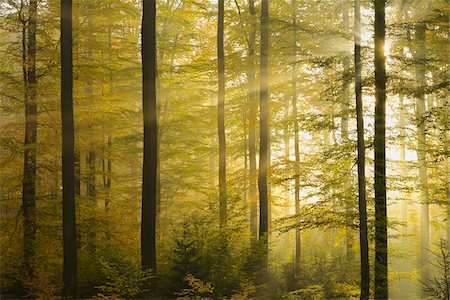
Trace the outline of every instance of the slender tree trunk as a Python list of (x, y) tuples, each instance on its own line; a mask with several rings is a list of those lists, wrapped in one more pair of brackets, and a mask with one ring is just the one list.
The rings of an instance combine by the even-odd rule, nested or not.
[(244, 113), (243, 117), (244, 137), (244, 144), (243, 148), (244, 156), (244, 160), (243, 181), (243, 204), (245, 208), (248, 204), (247, 202), (248, 186), (248, 175), (247, 177), (248, 169), (248, 151), (247, 126), (247, 120), (248, 114)]
[(388, 299), (388, 260), (387, 237), (387, 208), (386, 185), (386, 149), (385, 145), (386, 141), (385, 133), (386, 129), (386, 59), (384, 54), (385, 36), (385, 0), (374, 0), (375, 4), (375, 57), (374, 61), (375, 65), (375, 130), (374, 142), (375, 180), (374, 186), (375, 192), (375, 299)]
[[(216, 182), (217, 168), (215, 162), (216, 158), (216, 151), (215, 153), (216, 145), (216, 132), (213, 126), (212, 125), (209, 129), (210, 139), (210, 149), (209, 162), (210, 180), (211, 188), (215, 190), (216, 188)], [(210, 104), (212, 109), (218, 106), (216, 104), (215, 101), (215, 94), (211, 95), (211, 100)], [(216, 114), (212, 114), (211, 120), (211, 124), (214, 124), (216, 120), (215, 115)]]
[[(447, 249), (449, 252), (450, 248), (450, 159), (449, 155), (450, 151), (450, 129), (448, 128), (447, 128), (445, 133), (445, 138), (446, 150), (447, 156), (444, 163), (445, 163), (446, 182), (447, 202)], [(450, 122), (449, 113), (450, 115), (450, 101), (448, 97), (447, 96), (443, 102), (444, 110), (445, 112), (446, 110), (445, 119), (447, 123), (448, 125)]]
[[(289, 163), (290, 159), (290, 137), (289, 126), (287, 122), (284, 128), (283, 136), (284, 146), (284, 156), (286, 163), (285, 162), (286, 168), (286, 172), (288, 172)], [(285, 204), (284, 202), (285, 210), (284, 214), (287, 216), (289, 215), (290, 197), (290, 182), (288, 181), (287, 185), (284, 192), (284, 196)], [(284, 112), (284, 120), (288, 120), (290, 116), (290, 100), (288, 95), (285, 95)]]
[[(297, 49), (297, 38), (296, 34), (297, 30), (297, 20), (296, 16), (297, 12), (297, 5), (296, 0), (292, 0), (293, 12), (293, 45), (294, 63), (292, 71), (292, 103), (293, 111), (294, 133), (294, 149), (295, 153), (294, 176), (294, 189), (295, 213), (297, 216), (297, 223), (300, 223), (300, 161), (299, 138), (298, 113), (297, 110), (297, 73), (296, 69)], [(295, 271), (297, 275), (300, 271), (301, 251), (301, 232), (299, 228), (297, 228), (295, 234)]]
[[(112, 139), (110, 135), (108, 135), (107, 140), (107, 147), (106, 156), (104, 149), (102, 152), (102, 171), (103, 185), (105, 189), (105, 193), (104, 208), (105, 213), (108, 214), (110, 207), (109, 208), (110, 202), (111, 180), (112, 166), (112, 162), (110, 158), (111, 154), (112, 146)], [(107, 226), (105, 234), (106, 239), (108, 242), (111, 238), (111, 235), (109, 226)], [(110, 217), (107, 215), (107, 220)]]
[[(28, 8), (29, 13), (27, 27), (28, 41), (23, 40), (23, 56), (25, 59), (23, 63), (25, 88), (25, 121), (24, 154), (23, 185), (22, 194), (23, 226), (23, 250), (24, 266), (26, 274), (32, 280), (34, 273), (34, 259), (35, 249), (34, 244), (36, 232), (36, 155), (37, 129), (37, 119), (36, 86), (37, 82), (36, 77), (36, 35), (37, 13), (37, 0), (30, 0)], [(26, 24), (23, 21), (24, 33)], [(25, 39), (25, 33), (22, 37)]]
[(218, 131), (219, 153), (219, 190), (220, 212), (220, 227), (225, 229), (227, 221), (227, 200), (226, 177), (226, 148), (225, 125), (225, 120), (224, 116), (225, 110), (225, 73), (224, 50), (224, 0), (218, 0), (218, 23), (217, 42), (218, 64)]
[[(342, 141), (344, 144), (348, 144), (348, 135), (349, 113), (349, 107), (350, 71), (350, 56), (344, 53), (343, 62), (343, 85), (342, 96), (343, 94), (342, 110), (341, 129)], [(347, 218), (346, 239), (346, 257), (348, 261), (354, 260), (354, 253), (352, 249), (353, 245), (353, 234), (350, 226), (352, 222), (351, 214), (352, 198), (350, 190), (351, 188), (351, 179), (350, 172), (346, 172), (344, 182), (344, 194), (346, 195), (345, 200), (346, 201), (345, 206)], [(348, 0), (343, 0), (343, 28), (346, 33), (349, 29), (349, 4)]]
[[(112, 136), (108, 131), (107, 139), (106, 164), (104, 157), (102, 160), (103, 184), (106, 191), (104, 206), (105, 213), (107, 214), (109, 211), (111, 186), (112, 162), (111, 158), (112, 144)], [(112, 65), (112, 30), (111, 26), (108, 26), (108, 41), (109, 49), (108, 53), (109, 71), (109, 93), (110, 101), (114, 94), (113, 84), (114, 84), (113, 80)], [(111, 235), (109, 225), (106, 232), (106, 240), (110, 241)]]
[[(400, 152), (401, 174), (401, 178), (405, 178), (407, 174), (406, 161), (406, 140), (405, 142), (406, 133), (405, 129), (406, 123), (405, 114), (404, 99), (403, 95), (399, 95), (400, 117), (399, 115), (400, 138)], [(401, 214), (401, 219), (404, 224), (404, 233), (406, 237), (408, 230), (408, 225), (407, 221), (408, 217), (408, 207), (406, 191), (402, 193)]]
[[(95, 214), (96, 208), (96, 153), (92, 141), (91, 139), (88, 152), (86, 155), (86, 166), (87, 170), (86, 183), (86, 195), (89, 200), (92, 211), (89, 216), (88, 224), (89, 224), (88, 234), (87, 241), (88, 250), (91, 255), (94, 255), (96, 250), (96, 218)], [(93, 53), (92, 48), (93, 42), (92, 38), (93, 24), (92, 15), (88, 15), (88, 27), (89, 31), (87, 41), (88, 41), (87, 52), (88, 61), (93, 62)], [(87, 96), (89, 103), (93, 103), (93, 83), (91, 77), (87, 81)], [(93, 10), (92, 6), (88, 4), (88, 10)], [(91, 123), (88, 125), (91, 130), (92, 126)]]
[(63, 251), (64, 255), (63, 266), (63, 295), (66, 297), (76, 298), (77, 294), (77, 267), (76, 226), (75, 197), (75, 178), (74, 173), (75, 155), (73, 105), (73, 66), (72, 43), (72, 0), (61, 0), (61, 107), (62, 129), (62, 175), (63, 197)]
[(96, 163), (96, 155), (92, 148), (88, 152), (86, 156), (87, 177), (86, 180), (86, 195), (89, 200), (92, 211), (89, 217), (89, 222), (88, 220), (89, 225), (87, 241), (89, 253), (92, 255), (94, 255), (96, 251), (96, 218), (95, 214), (96, 204), (96, 192), (95, 175), (96, 171), (95, 167)]
[(247, 73), (248, 87), (249, 115), (249, 158), (250, 170), (249, 179), (250, 225), (251, 244), (255, 246), (258, 234), (258, 226), (257, 219), (258, 215), (257, 198), (257, 177), (256, 154), (256, 137), (257, 115), (258, 108), (257, 97), (257, 93), (255, 65), (255, 54), (256, 24), (256, 13), (254, 0), (249, 0), (249, 7), (251, 22), (251, 29), (249, 38), (248, 57), (248, 69)]
[[(425, 84), (425, 58), (425, 37), (426, 27), (425, 23), (417, 23), (415, 26), (415, 36), (417, 49), (415, 53), (416, 67), (416, 77), (417, 87), (419, 91), (419, 95), (416, 99), (416, 111), (417, 133), (417, 152), (420, 187), (420, 252), (419, 263), (421, 267), (425, 267), (428, 262), (428, 253), (430, 245), (429, 229), (429, 206), (428, 183), (427, 165), (426, 158), (426, 141), (425, 116), (426, 112), (425, 101), (425, 95), (422, 91)], [(426, 270), (422, 274), (422, 280), (426, 280)]]
[(261, 46), (260, 69), (260, 149), (258, 183), (260, 206), (260, 227), (259, 236), (264, 254), (262, 265), (263, 270), (267, 270), (268, 238), (268, 230), (269, 220), (268, 209), (269, 205), (268, 192), (268, 180), (269, 158), (269, 112), (268, 69), (269, 30), (269, 0), (262, 0), (261, 23)]
[(362, 32), (361, 27), (360, 0), (354, 0), (354, 42), (355, 46), (354, 50), (355, 68), (355, 92), (356, 104), (357, 126), (358, 170), (358, 199), (359, 209), (360, 259), (361, 263), (360, 272), (360, 300), (369, 299), (370, 278), (369, 274), (370, 270), (369, 263), (368, 236), (367, 214), (366, 203), (365, 155), (364, 123), (362, 95), (362, 84), (361, 39)]
[(156, 47), (156, 0), (143, 0), (142, 37), (142, 53), (143, 94), (144, 134), (143, 173), (142, 196), (142, 213), (141, 236), (141, 248), (142, 270), (151, 270), (155, 275), (157, 270), (156, 259), (156, 225), (157, 203), (157, 162), (158, 140), (158, 118), (156, 92), (157, 70)]

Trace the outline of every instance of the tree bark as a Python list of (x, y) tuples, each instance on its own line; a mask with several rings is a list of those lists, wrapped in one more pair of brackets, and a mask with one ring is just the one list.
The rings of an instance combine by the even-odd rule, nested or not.
[(267, 270), (268, 238), (269, 213), (268, 192), (268, 180), (269, 158), (269, 110), (268, 71), (269, 28), (269, 0), (262, 0), (261, 23), (261, 46), (260, 69), (260, 149), (258, 183), (260, 206), (260, 227), (259, 236), (264, 254), (262, 265), (263, 270)]
[[(36, 233), (36, 153), (37, 131), (37, 120), (38, 116), (37, 112), (36, 91), (36, 86), (37, 82), (36, 75), (36, 37), (37, 15), (37, 0), (30, 0), (28, 9), (29, 13), (28, 22), (22, 20), (24, 28), (22, 46), (23, 44), (23, 57), (25, 58), (23, 62), (25, 90), (25, 124), (24, 147), (24, 159), (22, 201), (23, 223), (23, 252), (24, 266), (26, 274), (32, 280), (34, 273), (34, 263), (35, 249), (34, 245)], [(27, 44), (25, 37), (25, 29), (27, 29)]]
[(61, 0), (61, 107), (62, 129), (62, 174), (63, 196), (63, 251), (64, 255), (63, 268), (63, 283), (64, 281), (63, 296), (71, 298), (76, 298), (77, 294), (77, 259), (76, 236), (75, 188), (74, 163), (75, 163), (73, 105), (73, 65), (72, 42), (72, 0)]
[(143, 167), (142, 202), (141, 246), (142, 270), (147, 271), (151, 270), (155, 275), (157, 270), (156, 257), (156, 230), (157, 196), (157, 162), (158, 140), (158, 120), (156, 92), (157, 69), (156, 48), (156, 0), (143, 0), (142, 37), (142, 46), (141, 50), (142, 60), (143, 90), (144, 138)]
[(227, 221), (227, 200), (226, 177), (226, 147), (225, 124), (225, 119), (224, 115), (225, 111), (225, 73), (224, 50), (224, 0), (218, 0), (218, 21), (217, 42), (218, 64), (218, 132), (219, 154), (219, 185), (220, 227), (225, 229)]
[(362, 36), (361, 25), (360, 0), (354, 0), (354, 34), (355, 84), (356, 111), (357, 121), (357, 137), (358, 159), (358, 193), (359, 215), (360, 255), (361, 266), (360, 269), (360, 300), (369, 299), (370, 277), (369, 255), (368, 244), (368, 229), (367, 220), (366, 197), (365, 161), (364, 119), (363, 112), (362, 89), (362, 79), (361, 44), (361, 34)]
[(248, 140), (249, 146), (249, 163), (250, 167), (249, 182), (249, 192), (250, 214), (250, 233), (251, 243), (254, 247), (256, 243), (258, 235), (258, 226), (257, 219), (258, 215), (257, 198), (257, 177), (256, 154), (256, 138), (257, 116), (258, 107), (257, 98), (257, 93), (255, 65), (255, 54), (256, 24), (256, 13), (254, 0), (249, 0), (249, 9), (251, 21), (251, 29), (249, 38), (248, 53), (248, 68), (247, 72), (248, 88), (249, 114), (249, 136)]
[(374, 26), (375, 34), (375, 57), (374, 61), (375, 65), (375, 125), (374, 148), (375, 175), (374, 179), (375, 199), (375, 299), (388, 299), (388, 280), (387, 276), (388, 270), (387, 228), (387, 208), (386, 185), (386, 149), (385, 145), (386, 141), (385, 133), (386, 129), (386, 59), (384, 54), (385, 36), (385, 0), (374, 0), (375, 4), (375, 22)]

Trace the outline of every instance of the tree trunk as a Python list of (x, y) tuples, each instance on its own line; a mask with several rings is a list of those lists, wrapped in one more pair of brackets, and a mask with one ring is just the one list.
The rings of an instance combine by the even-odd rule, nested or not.
[[(449, 155), (450, 151), (450, 131), (447, 127), (445, 134), (445, 138), (446, 150), (447, 156), (444, 163), (445, 163), (446, 182), (447, 202), (447, 251), (450, 251), (450, 159)], [(450, 101), (448, 97), (447, 96), (443, 102), (444, 110), (445, 111), (446, 111), (445, 119), (448, 125), (450, 122), (450, 117), (449, 119), (450, 109)]]
[(260, 206), (260, 226), (259, 237), (261, 241), (261, 246), (264, 252), (263, 256), (262, 267), (265, 271), (267, 268), (268, 240), (268, 227), (269, 223), (268, 206), (268, 190), (269, 148), (269, 107), (268, 102), (269, 98), (268, 85), (268, 60), (269, 38), (269, 0), (262, 0), (261, 23), (261, 46), (260, 69), (260, 149), (258, 183)]
[(385, 145), (386, 139), (385, 135), (386, 127), (386, 68), (385, 64), (386, 60), (384, 53), (385, 37), (385, 0), (375, 0), (375, 22), (374, 26), (375, 32), (375, 57), (374, 61), (375, 65), (375, 125), (374, 148), (375, 175), (374, 179), (375, 199), (375, 299), (388, 299), (388, 280), (387, 275), (388, 271), (387, 226), (387, 209), (386, 186), (386, 152)]
[(66, 297), (76, 298), (77, 286), (77, 259), (76, 236), (75, 187), (74, 165), (75, 161), (74, 140), (73, 101), (73, 75), (72, 32), (72, 0), (61, 0), (61, 107), (62, 129), (62, 175), (63, 197), (63, 251), (64, 255), (63, 268), (63, 283), (64, 281), (63, 295)]
[[(348, 142), (349, 107), (349, 97), (350, 79), (349, 81), (350, 73), (350, 56), (345, 53), (343, 59), (343, 88), (342, 92), (343, 98), (342, 107), (341, 130), (342, 142), (347, 145)], [(350, 165), (346, 169), (343, 187), (344, 187), (345, 202), (345, 206), (347, 218), (346, 237), (346, 257), (348, 261), (352, 261), (354, 258), (354, 254), (352, 249), (353, 243), (353, 236), (351, 226), (352, 221), (351, 214), (352, 209), (351, 182), (350, 170)], [(347, 0), (343, 0), (343, 29), (346, 33), (349, 29), (349, 3)]]
[[(109, 205), (110, 205), (111, 178), (112, 168), (111, 154), (112, 146), (112, 139), (110, 135), (108, 135), (107, 140), (107, 150), (105, 156), (105, 151), (102, 152), (102, 163), (103, 185), (105, 189), (104, 210), (106, 214), (107, 220), (109, 220), (109, 216), (107, 215), (110, 209)], [(111, 239), (110, 226), (107, 226), (105, 234), (106, 240), (108, 241)]]
[[(399, 115), (400, 138), (400, 151), (401, 173), (401, 177), (404, 178), (407, 176), (406, 157), (406, 133), (405, 129), (406, 123), (405, 112), (404, 99), (403, 95), (399, 95), (400, 117)], [(401, 219), (404, 224), (404, 229), (403, 233), (406, 237), (408, 233), (408, 208), (407, 197), (408, 197), (406, 192), (402, 192), (401, 215)], [(406, 243), (406, 239), (405, 240)]]
[[(418, 93), (416, 100), (416, 109), (417, 135), (417, 153), (419, 174), (420, 188), (420, 252), (419, 263), (420, 267), (424, 267), (428, 264), (429, 238), (429, 206), (428, 181), (426, 155), (426, 143), (425, 120), (426, 116), (425, 97), (423, 90), (425, 83), (425, 37), (426, 27), (425, 23), (417, 23), (415, 26), (415, 35), (417, 51), (415, 51), (416, 69), (415, 71)], [(425, 280), (426, 274), (425, 269), (422, 273), (422, 280)]]
[(88, 223), (89, 227), (88, 230), (87, 245), (90, 255), (94, 255), (96, 250), (96, 219), (95, 215), (96, 205), (96, 192), (95, 175), (96, 171), (95, 167), (96, 163), (96, 157), (95, 153), (91, 148), (86, 156), (87, 177), (86, 178), (86, 194), (88, 199), (90, 203), (89, 204), (93, 211), (90, 214)]
[(250, 166), (249, 183), (250, 221), (250, 227), (251, 243), (254, 247), (256, 243), (258, 234), (258, 226), (257, 219), (258, 215), (257, 198), (257, 177), (256, 154), (256, 137), (257, 115), (258, 108), (257, 97), (257, 93), (255, 65), (255, 54), (256, 24), (256, 18), (255, 20), (256, 13), (254, 0), (249, 0), (249, 7), (251, 22), (251, 29), (249, 38), (248, 53), (248, 68), (247, 72), (248, 88), (249, 114), (249, 162)]
[(362, 84), (361, 39), (361, 25), (360, 4), (360, 0), (355, 0), (354, 5), (354, 12), (355, 17), (354, 22), (354, 42), (355, 46), (354, 50), (355, 68), (355, 92), (356, 104), (357, 126), (358, 169), (358, 193), (359, 215), (360, 253), (360, 259), (361, 263), (360, 272), (360, 300), (369, 299), (370, 278), (369, 274), (370, 270), (369, 261), (368, 238), (366, 199), (365, 158), (364, 120), (363, 113), (362, 90)]
[[(104, 209), (106, 214), (109, 212), (111, 184), (112, 164), (111, 156), (112, 146), (112, 137), (110, 133), (108, 133), (107, 138), (106, 164), (105, 167), (105, 157), (102, 161), (103, 183), (106, 192), (104, 205)], [(108, 53), (109, 71), (109, 95), (111, 101), (114, 93), (113, 85), (112, 60), (112, 30), (111, 26), (108, 26), (108, 43), (109, 49)], [(111, 235), (109, 225), (106, 232), (106, 240), (110, 241)]]
[(156, 48), (156, 0), (143, 0), (142, 37), (142, 45), (141, 52), (142, 58), (143, 92), (144, 136), (143, 171), (142, 198), (141, 250), (142, 268), (145, 271), (151, 270), (155, 275), (157, 270), (156, 261), (156, 230), (157, 196), (157, 167), (158, 135), (158, 120), (156, 92), (157, 69)]
[[(22, 194), (23, 226), (23, 252), (24, 266), (26, 274), (32, 280), (34, 273), (34, 257), (35, 251), (34, 244), (36, 232), (36, 155), (37, 129), (37, 119), (36, 86), (37, 82), (36, 75), (36, 35), (37, 13), (37, 0), (31, 0), (28, 9), (29, 10), (28, 23), (22, 20), (24, 28), (22, 46), (23, 44), (23, 57), (25, 58), (23, 62), (25, 90), (25, 121), (24, 154), (23, 185)], [(26, 27), (28, 35), (27, 42), (25, 37)]]
[(219, 154), (219, 185), (220, 227), (225, 229), (227, 221), (227, 200), (226, 177), (226, 148), (225, 125), (224, 111), (225, 109), (225, 74), (224, 51), (224, 0), (218, 0), (218, 23), (217, 42), (218, 64), (218, 132)]
[[(284, 129), (283, 135), (284, 147), (284, 152), (285, 164), (286, 172), (288, 172), (289, 163), (290, 159), (290, 137), (289, 126), (287, 122), (286, 123)], [(285, 209), (285, 213), (284, 211), (285, 216), (289, 216), (290, 196), (290, 181), (288, 181), (284, 193), (284, 197), (285, 203), (284, 202)], [(289, 120), (290, 108), (290, 101), (288, 95), (285, 95), (284, 112), (284, 116), (285, 120)]]
[[(94, 255), (96, 250), (96, 218), (95, 214), (96, 206), (96, 184), (95, 180), (96, 170), (96, 157), (95, 150), (91, 139), (88, 152), (86, 155), (86, 166), (87, 170), (86, 183), (86, 195), (90, 206), (92, 210), (89, 216), (88, 223), (88, 230), (87, 245), (90, 255)], [(88, 15), (88, 27), (89, 31), (88, 35), (88, 39), (87, 53), (88, 61), (93, 61), (93, 54), (92, 47), (93, 43), (92, 38), (93, 24), (92, 15)], [(87, 81), (87, 96), (89, 103), (93, 103), (93, 89), (92, 87), (93, 83), (91, 77)], [(92, 123), (89, 123), (87, 127), (92, 128)], [(89, 5), (89, 10), (93, 10), (93, 6)]]
[[(297, 79), (296, 64), (295, 64), (297, 57), (297, 39), (296, 35), (297, 29), (297, 20), (296, 16), (297, 12), (296, 6), (297, 8), (296, 0), (292, 0), (293, 10), (293, 34), (294, 36), (293, 41), (294, 63), (292, 73), (292, 101), (293, 111), (294, 133), (294, 149), (295, 153), (294, 176), (294, 184), (295, 194), (294, 198), (295, 204), (295, 213), (297, 216), (297, 223), (301, 222), (300, 221), (300, 162), (299, 137), (299, 132), (297, 106)], [(301, 250), (301, 234), (300, 229), (297, 228), (295, 234), (295, 273), (298, 274), (300, 270)]]

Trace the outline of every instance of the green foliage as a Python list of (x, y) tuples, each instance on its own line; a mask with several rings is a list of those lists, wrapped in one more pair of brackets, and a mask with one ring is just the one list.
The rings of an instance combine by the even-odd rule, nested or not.
[(185, 278), (185, 280), (189, 288), (181, 290), (180, 292), (176, 293), (178, 297), (176, 298), (186, 300), (190, 299), (201, 300), (213, 299), (212, 296), (214, 291), (214, 287), (209, 283), (205, 283), (199, 279), (195, 278), (192, 274), (188, 274)]
[(114, 262), (101, 262), (101, 271), (106, 280), (104, 284), (95, 288), (99, 291), (96, 297), (100, 299), (108, 299), (135, 298), (140, 296), (149, 292), (149, 283), (154, 276), (151, 271), (142, 271), (137, 267), (125, 261), (118, 261)]
[(440, 247), (440, 251), (436, 253), (432, 252), (435, 260), (432, 265), (437, 268), (437, 275), (433, 279), (429, 279), (426, 281), (421, 282), (423, 286), (423, 290), (429, 295), (431, 299), (438, 299), (440, 300), (449, 299), (450, 295), (450, 253), (449, 249), (444, 246), (444, 243), (441, 239)]
[(316, 300), (325, 299), (325, 295), (323, 287), (318, 285), (313, 285), (307, 287), (303, 289), (296, 290), (288, 293), (288, 294), (283, 297), (284, 299), (293, 300)]

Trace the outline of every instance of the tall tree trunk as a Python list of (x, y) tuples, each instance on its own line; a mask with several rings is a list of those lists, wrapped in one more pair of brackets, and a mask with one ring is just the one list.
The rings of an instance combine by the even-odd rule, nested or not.
[[(343, 97), (342, 106), (341, 130), (342, 142), (347, 145), (348, 141), (349, 108), (350, 72), (350, 56), (345, 52), (343, 59), (343, 88), (342, 93)], [(345, 206), (347, 218), (346, 237), (346, 257), (348, 261), (353, 260), (354, 254), (352, 249), (353, 243), (353, 236), (350, 224), (352, 223), (351, 213), (352, 209), (351, 183), (350, 171), (346, 171), (344, 183)], [(343, 29), (346, 34), (349, 29), (349, 4), (348, 0), (343, 0)], [(350, 170), (350, 166), (345, 170)]]
[(261, 21), (261, 46), (260, 69), (260, 149), (258, 183), (260, 206), (260, 227), (259, 236), (264, 254), (263, 255), (262, 268), (267, 270), (268, 238), (268, 229), (269, 221), (268, 208), (269, 204), (268, 193), (268, 180), (269, 158), (269, 112), (268, 69), (269, 30), (269, 0), (262, 0)]
[(218, 0), (218, 21), (217, 42), (218, 64), (218, 132), (219, 154), (219, 185), (220, 227), (225, 229), (227, 221), (227, 200), (226, 177), (226, 148), (225, 125), (225, 120), (224, 116), (225, 110), (225, 73), (224, 50), (224, 0)]
[[(447, 156), (444, 163), (445, 163), (446, 184), (447, 200), (447, 250), (450, 251), (450, 130), (448, 127), (445, 132), (445, 141), (446, 149)], [(447, 96), (443, 102), (444, 111), (446, 111), (445, 118), (448, 125), (450, 122), (449, 113), (450, 115), (450, 101)]]
[(359, 215), (360, 259), (361, 263), (360, 272), (360, 297), (362, 300), (369, 299), (370, 278), (369, 274), (370, 270), (369, 263), (368, 236), (367, 214), (366, 203), (365, 155), (364, 123), (362, 95), (362, 79), (361, 44), (361, 37), (362, 33), (361, 26), (360, 0), (354, 0), (354, 36), (355, 82), (356, 115), (357, 117), (357, 137), (358, 159), (358, 193)]
[[(292, 103), (293, 111), (294, 133), (294, 149), (295, 153), (294, 176), (294, 184), (295, 194), (294, 198), (295, 204), (295, 213), (297, 216), (297, 223), (301, 222), (300, 221), (300, 162), (299, 137), (299, 133), (297, 105), (297, 73), (296, 69), (297, 49), (297, 38), (296, 34), (297, 30), (297, 20), (296, 16), (297, 12), (297, 7), (296, 0), (292, 0), (293, 12), (293, 45), (294, 63), (292, 73)], [(300, 229), (297, 228), (295, 234), (295, 271), (297, 275), (300, 271), (301, 249), (301, 234)]]
[(156, 90), (157, 70), (156, 47), (156, 0), (143, 0), (142, 37), (142, 46), (141, 50), (142, 60), (143, 88), (144, 138), (143, 169), (142, 198), (142, 213), (141, 236), (141, 249), (142, 269), (145, 271), (151, 270), (155, 275), (157, 270), (156, 259), (156, 225), (157, 203), (157, 168), (158, 134), (158, 120)]
[[(24, 154), (23, 185), (22, 194), (23, 226), (23, 252), (24, 266), (26, 274), (32, 280), (34, 273), (34, 255), (35, 251), (34, 244), (36, 232), (36, 153), (37, 131), (37, 119), (36, 86), (37, 82), (36, 77), (36, 35), (37, 13), (37, 0), (30, 0), (28, 8), (29, 14), (27, 23), (23, 21), (24, 28), (22, 46), (23, 44), (23, 57), (25, 58), (23, 62), (25, 90), (25, 121)], [(25, 27), (27, 27), (27, 46), (25, 40)]]
[[(107, 139), (106, 164), (104, 156), (102, 160), (103, 184), (106, 191), (104, 206), (105, 213), (109, 212), (111, 184), (112, 166), (111, 154), (112, 148), (112, 135), (108, 131)], [(110, 101), (114, 94), (113, 84), (112, 59), (112, 27), (108, 25), (108, 44), (109, 48), (108, 52), (109, 74), (109, 93)], [(109, 225), (106, 232), (106, 240), (110, 240), (111, 236)]]
[(375, 32), (375, 57), (374, 61), (375, 65), (375, 125), (374, 148), (375, 175), (374, 179), (375, 199), (375, 299), (388, 299), (388, 260), (387, 237), (387, 208), (386, 185), (386, 149), (385, 145), (386, 139), (385, 135), (386, 127), (386, 60), (384, 52), (385, 38), (385, 0), (374, 0), (375, 4), (375, 22), (374, 26)]
[[(89, 216), (88, 223), (88, 233), (87, 242), (88, 250), (91, 255), (94, 255), (96, 248), (96, 218), (95, 214), (96, 208), (96, 184), (95, 180), (96, 172), (96, 155), (92, 140), (89, 140), (89, 149), (86, 155), (86, 166), (87, 170), (86, 183), (86, 196), (90, 203), (89, 204), (92, 210)], [(87, 55), (88, 61), (93, 62), (93, 53), (92, 49), (93, 41), (92, 39), (93, 21), (91, 13), (88, 17), (88, 29), (89, 31), (87, 40), (88, 42), (87, 51)], [(93, 82), (90, 77), (87, 81), (87, 97), (90, 104), (93, 103)], [(93, 10), (92, 6), (88, 4), (88, 10)], [(88, 126), (91, 130), (93, 124), (89, 122)]]
[(63, 197), (63, 251), (64, 255), (63, 266), (63, 284), (64, 282), (63, 295), (66, 297), (76, 298), (77, 292), (77, 267), (76, 226), (75, 197), (75, 180), (74, 171), (75, 155), (73, 105), (73, 65), (72, 42), (72, 0), (61, 0), (61, 107), (62, 129), (62, 175)]
[[(284, 145), (284, 155), (286, 172), (288, 172), (289, 163), (290, 159), (290, 138), (289, 125), (286, 121), (286, 123), (284, 127), (283, 137)], [(284, 202), (285, 209), (285, 213), (284, 211), (285, 216), (289, 216), (290, 196), (290, 181), (288, 181), (284, 193), (284, 197), (285, 203)], [(290, 100), (288, 95), (285, 95), (284, 112), (284, 120), (288, 120), (290, 116)]]
[(251, 21), (251, 29), (249, 37), (248, 54), (248, 68), (247, 72), (248, 88), (249, 114), (249, 162), (250, 166), (249, 183), (250, 221), (250, 227), (251, 243), (254, 247), (256, 243), (258, 234), (258, 226), (257, 219), (258, 215), (257, 208), (257, 177), (256, 154), (256, 137), (257, 115), (258, 108), (257, 97), (257, 93), (255, 65), (255, 54), (256, 24), (256, 13), (254, 0), (249, 0), (249, 9)]
[(428, 181), (426, 155), (426, 143), (425, 120), (426, 109), (425, 104), (425, 96), (423, 90), (425, 83), (425, 37), (426, 27), (425, 23), (417, 23), (415, 26), (416, 51), (415, 52), (416, 67), (415, 73), (417, 85), (418, 93), (416, 100), (416, 107), (417, 137), (417, 152), (420, 187), (420, 241), (420, 266), (423, 267), (427, 264), (428, 260), (429, 242), (429, 208)]

